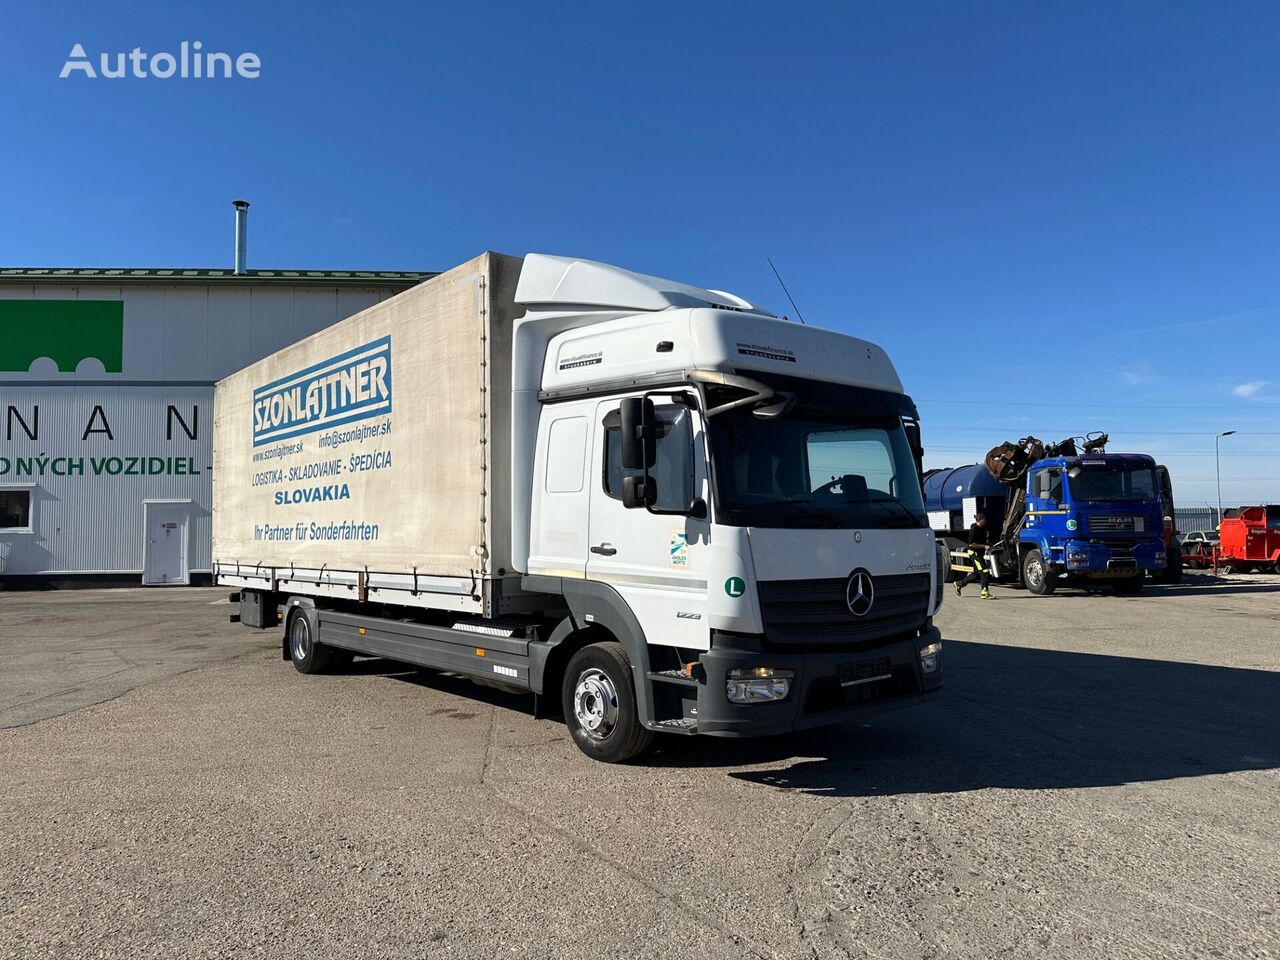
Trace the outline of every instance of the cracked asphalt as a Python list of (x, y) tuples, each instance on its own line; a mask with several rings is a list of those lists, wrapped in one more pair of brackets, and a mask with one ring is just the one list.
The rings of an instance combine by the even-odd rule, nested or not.
[(0, 594), (0, 957), (645, 957), (1065, 957), (1280, 957), (1280, 576), (1197, 577), (1129, 599), (1064, 590), (1047, 599), (997, 587), (995, 602), (950, 596), (941, 616), (948, 688), (936, 703), (813, 734), (742, 743), (673, 737), (643, 763), (611, 768), (584, 759), (555, 722), (532, 720), (526, 698), (378, 660), (358, 661), (347, 674), (304, 678), (280, 659), (277, 637), (228, 624), (224, 592), (180, 589)]

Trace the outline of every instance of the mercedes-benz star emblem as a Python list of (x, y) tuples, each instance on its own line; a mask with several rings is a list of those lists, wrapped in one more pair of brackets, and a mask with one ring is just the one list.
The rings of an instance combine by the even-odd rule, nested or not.
[(865, 570), (859, 569), (851, 573), (846, 587), (846, 602), (851, 613), (857, 617), (865, 616), (871, 609), (874, 603), (874, 584), (872, 576)]

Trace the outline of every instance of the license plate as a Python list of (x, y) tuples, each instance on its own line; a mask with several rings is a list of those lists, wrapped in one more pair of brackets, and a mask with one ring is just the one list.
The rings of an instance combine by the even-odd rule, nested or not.
[(889, 678), (892, 676), (889, 658), (878, 658), (878, 659), (842, 664), (838, 666), (838, 677), (841, 687), (848, 687)]

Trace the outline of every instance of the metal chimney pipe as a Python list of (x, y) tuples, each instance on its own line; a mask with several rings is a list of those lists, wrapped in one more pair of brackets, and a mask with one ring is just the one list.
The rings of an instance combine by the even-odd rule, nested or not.
[(237, 276), (247, 274), (246, 261), (247, 233), (247, 212), (250, 205), (248, 201), (242, 200), (234, 200), (233, 205), (235, 212), (235, 249), (234, 272)]

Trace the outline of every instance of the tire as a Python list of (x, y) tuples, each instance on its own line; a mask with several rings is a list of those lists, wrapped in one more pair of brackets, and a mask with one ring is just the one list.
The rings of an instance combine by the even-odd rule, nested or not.
[(1166, 568), (1157, 575), (1155, 579), (1162, 583), (1175, 584), (1181, 583), (1183, 578), (1183, 561), (1181, 555), (1174, 555), (1170, 560)]
[(944, 548), (948, 551), (947, 562), (947, 566), (945, 572), (945, 583), (951, 583), (961, 578), (962, 574), (952, 569), (951, 562), (950, 552), (954, 550), (964, 550), (967, 546), (966, 542), (953, 538), (946, 538), (942, 541)]
[(315, 638), (318, 632), (318, 620), (313, 609), (306, 607), (297, 607), (289, 619), (286, 635), (291, 660), (296, 670), (303, 674), (316, 674), (325, 672), (333, 667), (341, 652), (323, 644), (318, 643)]
[(562, 686), (562, 706), (566, 724), (575, 743), (584, 754), (593, 759), (608, 763), (620, 763), (639, 755), (650, 747), (654, 735), (640, 721), (635, 691), (632, 665), (624, 647), (618, 642), (610, 641), (591, 644), (577, 651), (567, 665)]
[(1114, 581), (1112, 585), (1116, 594), (1126, 596), (1135, 595), (1141, 591), (1145, 583), (1145, 575), (1140, 573), (1136, 576), (1126, 578)]
[(1057, 585), (1057, 576), (1049, 570), (1041, 552), (1037, 549), (1033, 548), (1024, 555), (1022, 562), (1022, 579), (1028, 590), (1033, 594), (1039, 596), (1046, 596), (1053, 593)]

